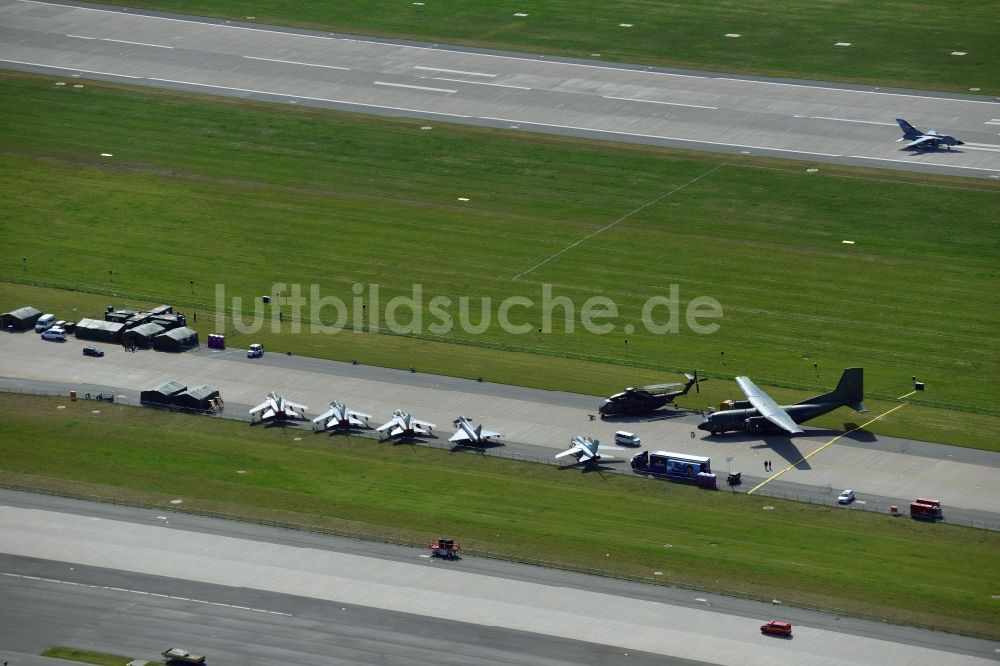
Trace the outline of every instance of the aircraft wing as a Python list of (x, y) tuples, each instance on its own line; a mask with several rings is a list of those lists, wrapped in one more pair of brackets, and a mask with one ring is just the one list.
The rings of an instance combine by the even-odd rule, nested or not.
[(791, 434), (798, 434), (804, 432), (784, 410), (766, 393), (758, 388), (748, 377), (740, 376), (735, 380), (748, 400), (767, 420)]
[(479, 434), (482, 439), (485, 439), (497, 437), (504, 437), (503, 433), (498, 432), (484, 429), (480, 429)]
[(386, 423), (376, 429), (379, 432), (383, 432), (393, 427), (398, 425), (398, 420), (394, 417), (393, 419)]
[(308, 411), (308, 407), (304, 405), (285, 400), (285, 405), (294, 410)]
[(469, 435), (464, 428), (460, 428), (452, 437), (448, 438), (450, 442), (464, 442), (468, 441), (472, 439)]
[(559, 453), (554, 456), (555, 458), (559, 458), (578, 453), (581, 453), (581, 460), (583, 460), (583, 455), (586, 455), (588, 460), (592, 456), (586, 448), (576, 443), (574, 446), (566, 450)]
[(263, 413), (261, 417), (263, 421), (264, 420), (269, 419), (275, 416), (276, 412), (272, 409), (268, 408), (266, 412)]
[(270, 400), (268, 400), (249, 410), (249, 412), (251, 415), (261, 411), (270, 406)]
[(362, 420), (368, 420), (372, 418), (372, 415), (362, 413), (352, 410), (347, 410), (347, 417)]
[(435, 424), (413, 418), (411, 418), (411, 424), (414, 426), (421, 426), (430, 429), (437, 427)]
[(329, 410), (320, 415), (313, 419), (313, 423), (318, 423), (325, 420), (329, 418), (334, 415), (335, 409), (329, 409)]
[(922, 145), (928, 142), (939, 142), (941, 138), (934, 136), (925, 135), (907, 144), (907, 147), (912, 147)]

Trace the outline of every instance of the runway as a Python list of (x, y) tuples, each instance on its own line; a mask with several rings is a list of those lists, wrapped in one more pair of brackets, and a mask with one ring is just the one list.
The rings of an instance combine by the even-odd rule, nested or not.
[(990, 663), (1000, 645), (992, 642), (781, 607), (780, 612), (796, 626), (792, 641), (762, 636), (756, 627), (775, 612), (775, 606), (487, 560), (435, 561), (416, 550), (197, 517), (0, 490), (0, 589), (6, 602), (0, 605), (0, 646), (14, 665), (45, 662), (28, 657), (51, 645), (65, 645), (155, 660), (158, 652), (173, 644), (207, 655), (211, 664), (416, 664), (537, 664), (545, 666), (623, 662), (642, 664), (758, 664), (793, 663), (808, 666), (899, 663), (972, 665)]
[[(658, 419), (625, 421), (591, 420), (600, 398), (582, 395), (548, 391), (270, 353), (259, 359), (247, 359), (243, 350), (216, 351), (205, 348), (180, 355), (154, 352), (125, 353), (120, 347), (101, 345), (107, 356), (97, 359), (82, 356), (80, 350), (85, 343), (72, 338), (64, 343), (47, 343), (32, 333), (0, 335), (0, 387), (31, 391), (37, 381), (85, 392), (96, 386), (123, 389), (134, 405), (138, 392), (172, 379), (191, 387), (207, 383), (221, 389), (227, 412), (235, 418), (248, 419), (246, 411), (273, 390), (310, 407), (308, 415), (319, 415), (334, 398), (375, 417), (375, 426), (387, 421), (398, 407), (438, 426), (436, 442), (441, 446), (454, 431), (450, 424), (460, 413), (506, 435), (504, 450), (547, 460), (567, 447), (572, 435), (588, 435), (610, 444), (617, 429), (631, 429), (643, 439), (643, 448), (710, 456), (723, 481), (729, 469), (754, 477), (763, 474), (763, 460), (771, 459), (777, 469), (795, 463), (839, 434), (816, 428), (796, 437), (770, 436), (765, 438), (743, 434), (712, 438), (694, 427), (701, 417), (696, 413), (666, 409)], [(854, 488), (861, 502), (880, 502), (883, 513), (893, 501), (905, 509), (912, 498), (932, 496), (942, 501), (946, 518), (1000, 525), (1000, 454), (874, 435), (862, 430), (847, 435), (782, 476), (776, 490), (833, 501), (842, 488)], [(629, 450), (618, 455), (627, 458), (637, 451)]]
[[(34, 0), (0, 0), (0, 67), (275, 102), (475, 125), (738, 154), (791, 158), (813, 164), (826, 162), (985, 178), (1000, 178), (1000, 103), (980, 97), (745, 77), (399, 42), (86, 5), (45, 3)], [(902, 135), (894, 121), (902, 116), (922, 130), (935, 129), (961, 138), (966, 144), (955, 149), (911, 153), (894, 141)]]

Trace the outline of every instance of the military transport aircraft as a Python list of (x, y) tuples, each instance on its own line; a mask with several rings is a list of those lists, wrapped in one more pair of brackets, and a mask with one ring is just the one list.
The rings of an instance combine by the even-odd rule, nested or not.
[(387, 438), (393, 438), (397, 437), (406, 438), (412, 438), (419, 435), (428, 435), (435, 426), (434, 424), (413, 418), (410, 414), (398, 409), (393, 412), (393, 416), (391, 420), (376, 429), (380, 433), (384, 433), (388, 431)]
[(761, 433), (771, 431), (783, 431), (793, 435), (805, 432), (796, 425), (846, 405), (859, 412), (866, 412), (867, 408), (863, 404), (863, 368), (849, 368), (844, 371), (836, 388), (831, 392), (811, 398), (791, 406), (780, 406), (767, 394), (756, 386), (748, 377), (742, 376), (734, 378), (748, 400), (735, 402), (732, 408), (712, 413), (697, 427), (713, 434), (742, 430), (751, 433)]
[(554, 458), (560, 458), (571, 455), (577, 457), (577, 462), (585, 464), (609, 459), (616, 459), (611, 456), (602, 456), (601, 451), (623, 451), (618, 447), (610, 447), (599, 444), (599, 440), (577, 435), (571, 439), (572, 447), (555, 455)]
[(349, 409), (344, 404), (338, 401), (332, 401), (327, 411), (312, 420), (314, 424), (322, 424), (321, 429), (341, 429), (360, 428), (369, 426), (366, 422), (373, 416)]
[(897, 123), (903, 132), (903, 137), (896, 142), (911, 141), (903, 148), (908, 149), (937, 149), (943, 144), (950, 150), (951, 146), (964, 145), (963, 141), (959, 140), (952, 136), (938, 134), (934, 129), (927, 132), (923, 132), (910, 125), (905, 119), (896, 119)]
[(291, 420), (305, 420), (304, 412), (308, 410), (306, 406), (289, 401), (279, 394), (271, 391), (264, 402), (248, 411), (252, 419), (256, 416), (262, 422), (275, 422)]
[(669, 390), (682, 384), (675, 383), (652, 385), (635, 388), (631, 387), (606, 399), (599, 407), (600, 417), (629, 414), (639, 414), (648, 413), (675, 401), (679, 397), (687, 394), (692, 386), (696, 386), (696, 391), (700, 392), (699, 381), (696, 374), (685, 373), (687, 380), (683, 389), (674, 391)]
[(504, 437), (503, 433), (493, 431), (484, 429), (482, 425), (474, 427), (468, 418), (464, 416), (459, 416), (453, 423), (458, 429), (456, 433), (448, 439), (451, 442), (465, 446), (483, 446), (492, 443), (490, 439)]

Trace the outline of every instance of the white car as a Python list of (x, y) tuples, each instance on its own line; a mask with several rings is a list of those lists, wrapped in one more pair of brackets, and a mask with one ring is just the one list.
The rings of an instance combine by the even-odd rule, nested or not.
[(625, 431), (617, 431), (615, 434), (615, 444), (623, 446), (632, 446), (637, 447), (641, 445), (641, 439), (633, 433)]
[(58, 341), (62, 342), (66, 340), (66, 333), (62, 328), (52, 327), (42, 332), (41, 337), (43, 340)]
[(837, 500), (839, 504), (849, 504), (855, 500), (855, 491), (848, 489), (845, 490), (839, 495)]

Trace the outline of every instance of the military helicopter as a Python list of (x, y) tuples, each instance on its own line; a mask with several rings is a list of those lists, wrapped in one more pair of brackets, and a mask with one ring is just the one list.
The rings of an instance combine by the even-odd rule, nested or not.
[(601, 418), (609, 416), (643, 414), (653, 411), (673, 402), (678, 397), (687, 394), (691, 387), (695, 386), (697, 392), (701, 392), (698, 383), (705, 380), (699, 380), (696, 370), (694, 374), (685, 373), (687, 381), (680, 390), (669, 390), (683, 385), (679, 383), (658, 384), (640, 387), (630, 387), (608, 398), (600, 405), (599, 410)]

